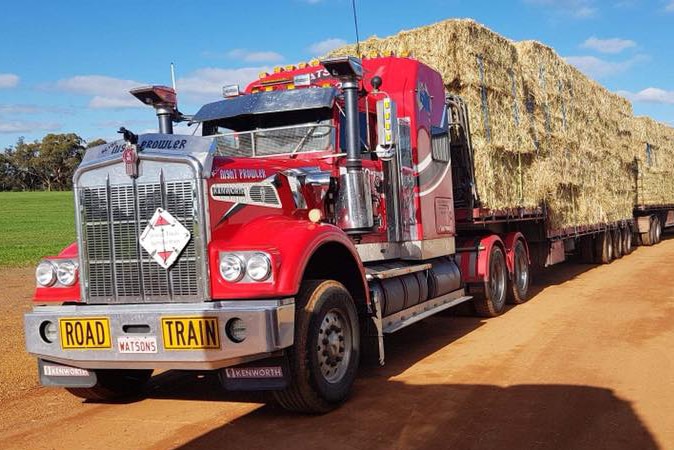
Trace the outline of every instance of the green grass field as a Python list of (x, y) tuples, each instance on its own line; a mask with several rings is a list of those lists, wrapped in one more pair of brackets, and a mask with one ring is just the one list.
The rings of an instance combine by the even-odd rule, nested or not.
[(0, 192), (0, 267), (17, 267), (34, 265), (44, 256), (55, 255), (63, 248), (76, 239), (76, 232), (74, 222), (74, 201), (72, 192)]

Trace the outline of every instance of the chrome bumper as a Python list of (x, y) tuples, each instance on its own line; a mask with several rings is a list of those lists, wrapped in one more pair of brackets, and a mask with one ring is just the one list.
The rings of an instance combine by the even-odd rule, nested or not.
[[(116, 368), (151, 369), (215, 369), (263, 358), (293, 344), (294, 328), (294, 300), (226, 301), (183, 304), (38, 306), (24, 316), (24, 325), (27, 351), (39, 358), (75, 367), (90, 369)], [(63, 349), (60, 341), (61, 335), (50, 344), (41, 335), (41, 325), (48, 320), (58, 326), (60, 318), (78, 318), (83, 319), (89, 317), (108, 318), (110, 326), (110, 349)], [(162, 317), (176, 317), (216, 317), (219, 325), (220, 349), (167, 350), (164, 345), (161, 324)], [(156, 353), (122, 353), (118, 347), (118, 339), (123, 336), (136, 337), (156, 337)], [(239, 318), (246, 324), (247, 336), (243, 342), (236, 343), (227, 336), (226, 325), (231, 318)], [(138, 329), (145, 330), (139, 334)]]

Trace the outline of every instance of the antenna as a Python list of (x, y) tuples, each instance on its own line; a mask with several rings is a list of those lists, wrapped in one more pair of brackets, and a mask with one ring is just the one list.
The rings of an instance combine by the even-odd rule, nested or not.
[(170, 66), (171, 75), (172, 87), (174, 90), (176, 90), (176, 84), (174, 67), (174, 63), (172, 62), (171, 61)]
[(356, 37), (356, 45), (357, 43), (356, 50), (357, 56), (360, 57), (359, 35), (358, 28), (358, 24), (356, 10), (356, 0), (352, 0), (352, 7), (354, 22)]

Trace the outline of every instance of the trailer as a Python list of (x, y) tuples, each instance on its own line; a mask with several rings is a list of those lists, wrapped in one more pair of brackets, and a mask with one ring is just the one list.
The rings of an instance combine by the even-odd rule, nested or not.
[[(279, 403), (289, 410), (322, 413), (335, 408), (348, 397), (362, 354), (372, 354), (383, 365), (385, 361), (384, 337), (448, 308), (467, 302), (481, 316), (492, 317), (504, 313), (507, 304), (528, 301), (532, 265), (553, 265), (576, 251), (587, 261), (606, 263), (632, 250), (632, 234), (640, 229), (641, 217), (562, 230), (549, 230), (546, 207), (494, 211), (484, 207), (476, 189), (467, 105), (460, 98), (447, 93), (439, 73), (414, 59), (391, 56), (370, 58), (337, 57), (263, 73), (242, 92), (237, 85), (223, 88), (224, 99), (205, 105), (189, 119), (178, 113), (175, 92), (167, 87), (148, 86), (131, 91), (141, 101), (156, 108), (161, 133), (138, 135), (123, 129), (124, 139), (88, 150), (73, 178), (78, 241), (56, 256), (45, 258), (36, 269), (35, 308), (25, 316), (26, 349), (38, 358), (41, 384), (62, 387), (86, 399), (106, 399), (137, 394), (155, 369), (216, 370), (225, 388), (236, 390), (272, 390)], [(201, 130), (201, 136), (173, 135), (172, 122), (187, 119)], [(647, 211), (649, 218), (663, 213)]]

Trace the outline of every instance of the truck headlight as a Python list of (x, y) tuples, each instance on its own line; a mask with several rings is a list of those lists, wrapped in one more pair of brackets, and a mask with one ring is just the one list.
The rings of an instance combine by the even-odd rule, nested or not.
[(55, 283), (57, 278), (56, 273), (56, 268), (51, 262), (47, 261), (43, 261), (37, 266), (35, 274), (38, 285), (45, 287), (51, 286)]
[(241, 280), (245, 274), (245, 265), (241, 258), (234, 254), (228, 253), (230, 254), (224, 254), (220, 256), (220, 261), (219, 268), (221, 276), (228, 282), (236, 282)]
[(77, 275), (77, 265), (71, 261), (65, 261), (57, 263), (57, 278), (60, 284), (67, 286), (71, 286), (75, 283)]
[(246, 269), (248, 276), (252, 279), (256, 281), (263, 281), (269, 278), (271, 274), (271, 263), (269, 258), (265, 254), (261, 253), (254, 253), (248, 260), (246, 265)]

